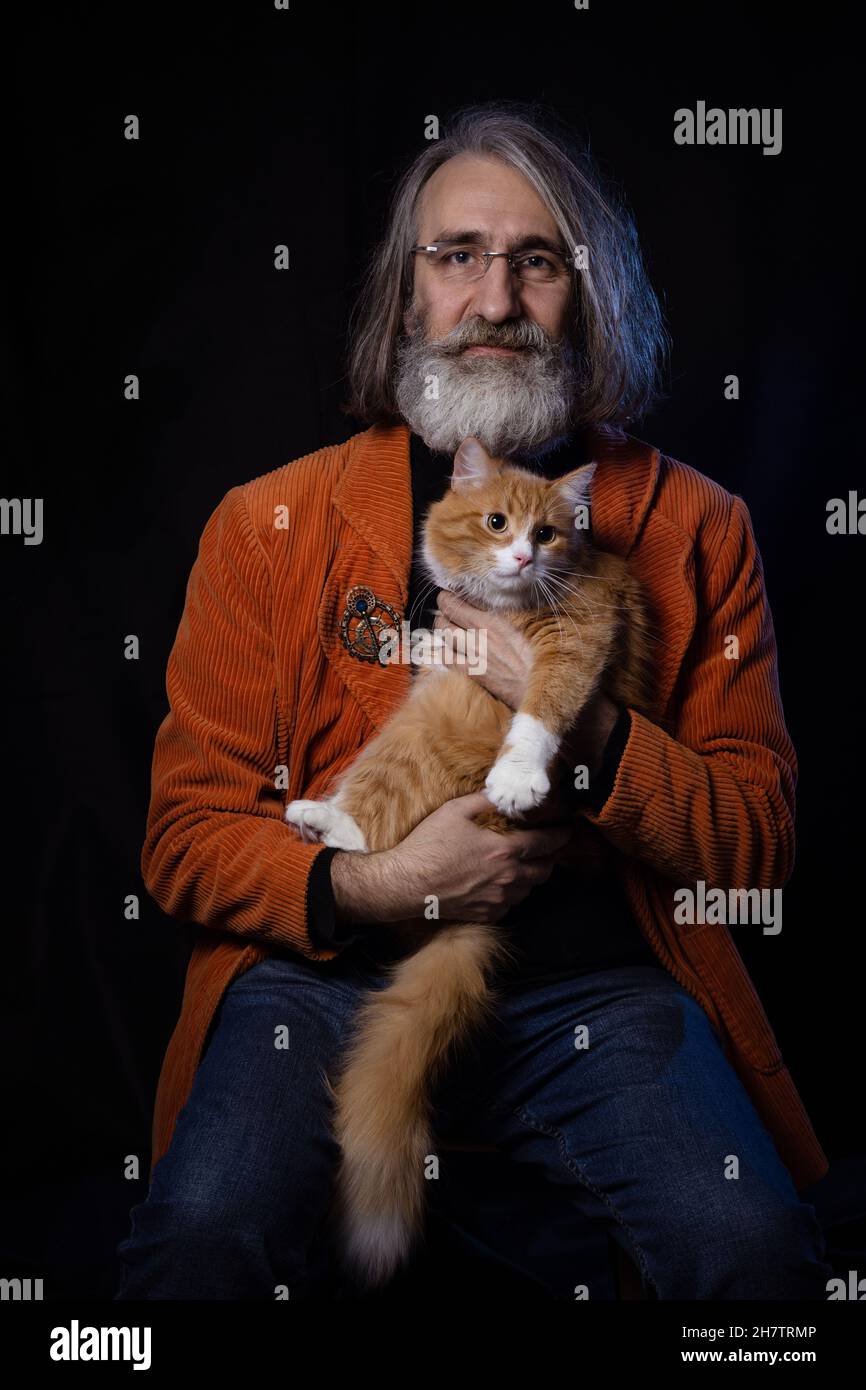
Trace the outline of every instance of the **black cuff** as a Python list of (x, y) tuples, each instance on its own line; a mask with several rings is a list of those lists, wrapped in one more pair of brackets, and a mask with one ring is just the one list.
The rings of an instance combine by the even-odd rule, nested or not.
[(338, 850), (329, 846), (319, 853), (313, 863), (308, 880), (307, 911), (307, 929), (312, 944), (318, 949), (332, 949), (343, 948), (364, 937), (372, 927), (362, 923), (338, 923), (336, 919), (336, 907), (330, 875), (331, 860)]
[(606, 743), (600, 766), (594, 777), (590, 777), (590, 784), (585, 790), (574, 787), (572, 778), (565, 783), (568, 803), (578, 809), (587, 807), (593, 811), (599, 812), (612, 793), (620, 762), (631, 732), (631, 717), (629, 709), (623, 707), (612, 729)]

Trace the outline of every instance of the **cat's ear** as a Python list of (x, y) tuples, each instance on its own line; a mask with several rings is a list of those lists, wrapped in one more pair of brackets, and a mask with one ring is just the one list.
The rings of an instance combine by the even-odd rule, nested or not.
[(596, 462), (590, 462), (556, 480), (554, 486), (566, 499), (572, 508), (582, 505), (586, 506), (590, 505), (590, 486), (597, 466)]
[(451, 488), (458, 492), (478, 486), (486, 482), (499, 471), (499, 463), (493, 459), (475, 437), (470, 436), (461, 443), (454, 457), (454, 467), (450, 482)]

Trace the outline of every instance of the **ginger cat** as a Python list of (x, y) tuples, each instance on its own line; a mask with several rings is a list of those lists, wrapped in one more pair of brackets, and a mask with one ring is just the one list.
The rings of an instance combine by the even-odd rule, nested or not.
[[(599, 687), (632, 709), (645, 707), (649, 666), (645, 606), (625, 559), (596, 550), (575, 520), (577, 507), (588, 505), (592, 462), (553, 481), (489, 456), (477, 441), (469, 438), (456, 453), (449, 491), (428, 510), (423, 532), (424, 563), (437, 587), (450, 589), (480, 607), (504, 614), (532, 644), (533, 662), (525, 697), (515, 714), (460, 665), (419, 665), (406, 701), (336, 782), (325, 801), (293, 800), (285, 817), (305, 838), (359, 853), (392, 848), (446, 800), (484, 789), (492, 804), (475, 822), (506, 834), (512, 821), (543, 802), (551, 787), (549, 772), (563, 736)], [(429, 1090), (469, 1031), (482, 1023), (495, 1000), (492, 978), (496, 965), (512, 954), (495, 924), (446, 922), (422, 947), (391, 965), (388, 986), (367, 995), (353, 1023), (353, 1033), (336, 1077), (329, 1083), (335, 1104), (334, 1131), (342, 1149), (335, 1208), (341, 1258), (361, 1283), (380, 1285), (405, 1261), (424, 1225), (424, 1158), (434, 1150)]]

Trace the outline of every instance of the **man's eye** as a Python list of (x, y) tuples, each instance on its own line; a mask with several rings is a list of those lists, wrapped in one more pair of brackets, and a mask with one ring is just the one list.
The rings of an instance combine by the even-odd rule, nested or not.
[(536, 534), (536, 539), (540, 545), (549, 545), (554, 540), (557, 534), (556, 527), (549, 525), (545, 525), (537, 529)]
[(460, 267), (464, 267), (472, 263), (474, 259), (474, 252), (469, 248), (457, 248), (444, 252), (438, 259), (438, 264), (448, 264)]
[(507, 529), (508, 522), (506, 516), (501, 513), (488, 514), (487, 520), (487, 524), (490, 529), (497, 532), (501, 532)]

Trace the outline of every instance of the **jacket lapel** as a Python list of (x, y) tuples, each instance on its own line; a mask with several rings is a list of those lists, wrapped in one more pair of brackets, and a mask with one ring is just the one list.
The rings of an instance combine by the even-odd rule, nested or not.
[[(376, 729), (381, 728), (407, 696), (411, 679), (410, 664), (367, 662), (349, 653), (339, 633), (351, 588), (362, 584), (394, 609), (401, 622), (405, 615), (412, 556), (413, 518), (408, 426), (398, 424), (372, 427), (355, 437), (343, 472), (330, 500), (348, 528), (326, 581), (318, 613), (318, 635), (325, 657)], [(591, 487), (592, 535), (598, 547), (630, 558), (636, 575), (644, 584), (651, 605), (651, 633), (657, 652), (656, 713), (665, 713), (695, 621), (694, 579), (691, 537), (652, 506), (662, 473), (658, 449), (610, 425), (586, 431), (588, 457), (597, 464)]]
[(655, 686), (653, 712), (661, 719), (667, 710), (685, 652), (693, 634), (696, 617), (694, 586), (693, 539), (660, 509), (652, 506), (663, 477), (662, 459), (656, 448), (609, 425), (587, 431), (588, 456), (598, 464), (591, 485), (592, 534), (597, 547), (629, 558), (634, 575), (642, 582), (649, 604), (650, 637), (655, 657)]
[(341, 639), (341, 624), (351, 589), (359, 584), (373, 591), (375, 598), (391, 605), (401, 622), (405, 613), (412, 553), (413, 520), (408, 426), (374, 426), (356, 437), (342, 476), (334, 489), (331, 501), (345, 523), (335, 562), (327, 577), (318, 614), (318, 635), (325, 657), (377, 730), (382, 727), (408, 694), (412, 669), (408, 664), (369, 662), (351, 654)]

